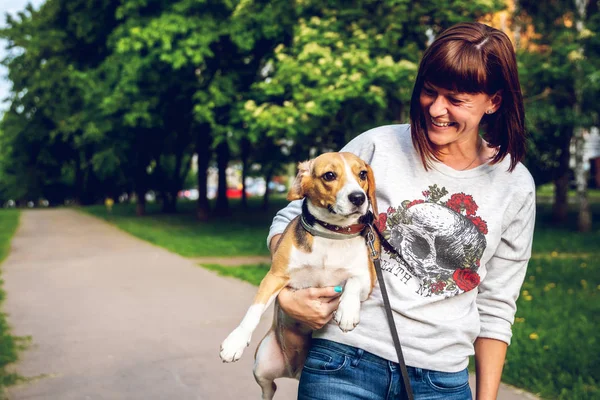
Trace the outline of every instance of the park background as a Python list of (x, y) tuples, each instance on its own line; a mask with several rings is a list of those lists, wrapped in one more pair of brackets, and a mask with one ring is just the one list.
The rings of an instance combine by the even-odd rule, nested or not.
[[(285, 205), (284, 194), (298, 162), (325, 151), (336, 151), (357, 134), (378, 125), (407, 122), (412, 87), (421, 53), (439, 32), (457, 22), (478, 20), (506, 31), (516, 47), (529, 133), (527, 164), (538, 186), (538, 209), (533, 255), (519, 301), (513, 337), (502, 380), (548, 399), (600, 399), (600, 346), (598, 342), (600, 274), (600, 230), (594, 223), (600, 214), (600, 141), (598, 130), (600, 79), (600, 17), (598, 1), (404, 0), (342, 2), (338, 1), (182, 0), (48, 0), (8, 13), (0, 35), (6, 46), (3, 62), (9, 84), (0, 122), (0, 232), (3, 258), (8, 254), (20, 213), (48, 207), (73, 207), (103, 219), (136, 236), (189, 258), (268, 256), (264, 238), (274, 213)], [(3, 367), (17, 360), (24, 341), (10, 334), (10, 316), (1, 319), (0, 381), (7, 386), (23, 379)], [(269, 266), (261, 263), (234, 267), (202, 264), (207, 268), (257, 284)]]

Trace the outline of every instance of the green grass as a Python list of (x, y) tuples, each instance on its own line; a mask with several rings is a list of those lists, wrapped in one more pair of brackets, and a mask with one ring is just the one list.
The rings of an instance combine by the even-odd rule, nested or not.
[[(577, 213), (573, 204), (568, 222), (559, 228), (551, 224), (550, 204), (539, 204), (533, 247), (533, 255), (518, 304), (512, 342), (508, 352), (503, 377), (504, 382), (517, 386), (548, 399), (600, 399), (600, 340), (597, 332), (600, 325), (600, 197), (591, 197), (595, 223), (593, 232), (584, 234), (576, 232)], [(182, 204), (180, 214), (164, 216), (157, 214), (155, 209), (150, 208), (150, 216), (135, 218), (133, 206), (117, 206), (109, 219), (103, 207), (88, 207), (83, 210), (109, 220), (128, 232), (186, 256), (212, 256), (267, 255), (265, 239), (272, 217), (286, 202), (277, 200), (268, 211), (262, 213), (254, 203), (251, 213), (237, 210), (228, 218), (213, 218), (209, 223), (197, 223), (193, 217), (193, 204)], [(235, 277), (258, 285), (268, 270), (268, 265), (261, 264), (236, 267), (204, 266), (222, 275)]]
[(600, 265), (596, 258), (559, 258), (549, 255), (531, 260), (518, 303), (518, 309), (514, 326), (512, 344), (509, 348), (503, 379), (507, 382), (540, 394), (543, 398), (574, 399), (600, 399), (600, 343), (598, 335), (600, 324)]
[(121, 229), (143, 239), (186, 257), (219, 256), (242, 256), (265, 255), (269, 254), (266, 244), (266, 238), (271, 221), (276, 212), (284, 206), (287, 202), (275, 199), (269, 209), (265, 211), (261, 210), (257, 199), (251, 199), (248, 211), (240, 210), (238, 202), (232, 202), (232, 215), (225, 217), (212, 216), (209, 222), (200, 223), (196, 220), (193, 213), (195, 204), (190, 202), (182, 202), (178, 207), (179, 213), (164, 215), (160, 213), (157, 205), (151, 204), (148, 208), (148, 215), (140, 218), (135, 216), (135, 206), (131, 204), (115, 205), (112, 214), (108, 215), (105, 207), (100, 205), (96, 206), (82, 207), (81, 210), (107, 220), (116, 225)]
[[(536, 191), (537, 198), (543, 200), (549, 200), (553, 199), (555, 190), (554, 184), (550, 183), (538, 187)], [(600, 200), (600, 189), (588, 189), (588, 198), (590, 201), (597, 202)], [(568, 198), (572, 199), (576, 198), (576, 189), (568, 189)]]
[(595, 222), (593, 232), (583, 234), (576, 231), (577, 214), (575, 205), (571, 206), (568, 222), (561, 227), (551, 225), (551, 205), (539, 205), (533, 247), (533, 255), (517, 305), (516, 321), (513, 327), (513, 338), (507, 356), (503, 377), (505, 382), (521, 387), (549, 399), (600, 399), (600, 343), (598, 332), (600, 319), (600, 201), (594, 201), (591, 207)]
[[(18, 339), (10, 334), (10, 330), (6, 320), (6, 315), (0, 311), (0, 397), (2, 394), (3, 388), (8, 385), (13, 384), (19, 379), (18, 375), (6, 371), (6, 366), (11, 363), (17, 361), (17, 352), (19, 347), (17, 343)], [(7, 257), (10, 250), (10, 242), (15, 232), (19, 222), (19, 210), (0, 210), (0, 263)], [(4, 281), (0, 280), (0, 306), (5, 298), (5, 293), (1, 287)]]
[(269, 270), (270, 265), (264, 264), (255, 264), (232, 267), (230, 267), (212, 264), (202, 264), (202, 266), (223, 276), (234, 277), (258, 286), (263, 278)]

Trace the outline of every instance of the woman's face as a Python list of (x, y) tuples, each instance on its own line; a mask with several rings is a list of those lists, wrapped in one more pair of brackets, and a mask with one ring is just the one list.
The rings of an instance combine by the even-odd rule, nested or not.
[(499, 95), (490, 96), (483, 93), (476, 94), (456, 92), (441, 88), (426, 82), (420, 94), (420, 104), (426, 120), (428, 135), (431, 142), (438, 147), (445, 147), (454, 143), (470, 141), (477, 141), (480, 121), (487, 110), (496, 111), (499, 103)]

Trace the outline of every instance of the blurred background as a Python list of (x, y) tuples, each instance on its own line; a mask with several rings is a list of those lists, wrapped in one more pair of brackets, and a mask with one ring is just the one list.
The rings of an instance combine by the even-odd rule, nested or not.
[[(2, 61), (7, 81), (2, 83), (2, 119), (0, 123), (0, 205), (30, 207), (102, 203), (107, 196), (118, 202), (134, 202), (141, 216), (147, 202), (159, 201), (164, 212), (175, 212), (179, 200), (195, 200), (199, 219), (206, 219), (210, 213), (228, 214), (228, 198), (262, 196), (266, 206), (269, 194), (285, 192), (294, 163), (324, 151), (337, 150), (358, 134), (377, 125), (408, 122), (409, 99), (420, 55), (435, 35), (456, 22), (478, 20), (507, 32), (517, 48), (521, 80), (527, 108), (527, 125), (531, 137), (526, 163), (539, 186), (549, 184), (558, 221), (566, 219), (567, 189), (579, 189), (580, 230), (590, 230), (591, 218), (586, 192), (600, 186), (600, 145), (597, 95), (600, 89), (600, 47), (598, 2), (589, 0), (541, 2), (536, 1), (488, 0), (439, 2), (389, 1), (328, 2), (296, 1), (157, 1), (151, 0), (22, 2), (15, 0), (2, 3), (7, 14), (0, 35), (4, 44)], [(213, 209), (208, 202), (217, 199)]]
[[(599, 398), (600, 363), (598, 338), (600, 229), (592, 223), (600, 214), (600, 102), (600, 14), (597, 0), (394, 0), (324, 1), (302, 0), (55, 0), (39, 1), (2, 0), (0, 6), (6, 14), (0, 31), (2, 66), (0, 138), (0, 206), (19, 209), (73, 206), (109, 221), (131, 233), (189, 257), (268, 255), (264, 242), (272, 214), (286, 203), (283, 199), (298, 162), (326, 151), (335, 151), (361, 132), (379, 125), (408, 122), (409, 102), (420, 56), (440, 31), (460, 21), (480, 21), (507, 32), (516, 48), (529, 132), (527, 164), (538, 186), (538, 216), (533, 257), (519, 307), (514, 340), (505, 369), (504, 380), (549, 398), (580, 399)], [(223, 231), (239, 233), (239, 239), (203, 247), (196, 240), (208, 233), (217, 238)], [(257, 266), (258, 276), (266, 271)]]

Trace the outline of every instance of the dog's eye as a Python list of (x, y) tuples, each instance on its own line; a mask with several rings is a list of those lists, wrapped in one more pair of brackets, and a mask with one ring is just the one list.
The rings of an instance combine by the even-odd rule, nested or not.
[(327, 172), (322, 176), (325, 181), (332, 181), (336, 179), (336, 177), (335, 173), (331, 172)]
[(366, 180), (367, 178), (367, 171), (361, 171), (359, 174), (359, 178), (362, 180)]

